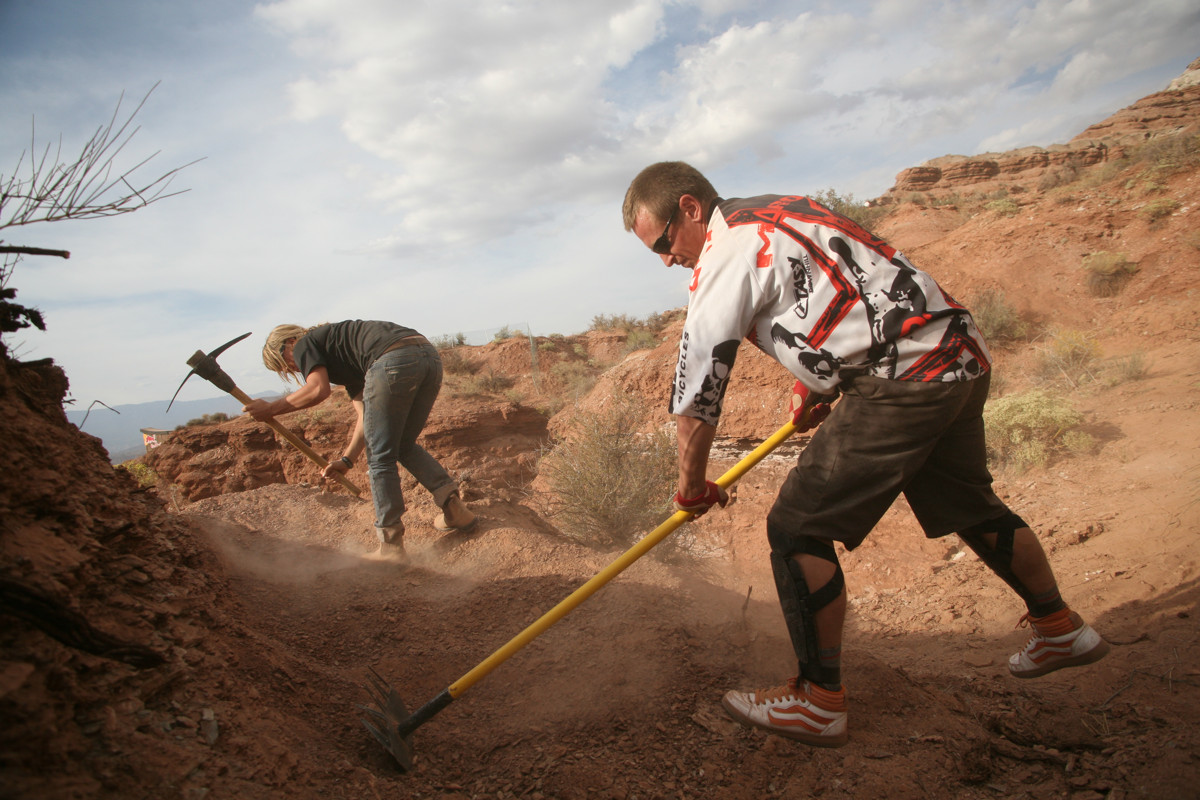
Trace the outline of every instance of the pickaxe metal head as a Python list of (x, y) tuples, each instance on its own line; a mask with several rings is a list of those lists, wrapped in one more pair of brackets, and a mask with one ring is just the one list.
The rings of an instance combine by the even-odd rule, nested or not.
[(197, 374), (213, 383), (224, 391), (228, 392), (235, 387), (234, 381), (216, 364), (217, 357), (230, 347), (248, 337), (253, 333), (248, 332), (235, 338), (206, 354), (198, 350), (187, 362), (192, 369), (177, 389), (168, 406), (168, 411), (185, 383), (193, 374)]

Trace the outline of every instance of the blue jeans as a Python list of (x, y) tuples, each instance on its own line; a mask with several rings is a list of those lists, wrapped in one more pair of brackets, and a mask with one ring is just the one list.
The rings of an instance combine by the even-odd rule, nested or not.
[(400, 348), (384, 353), (366, 372), (363, 396), (364, 412), (364, 433), (367, 452), (368, 475), (375, 508), (377, 529), (399, 525), (405, 508), (397, 465), (397, 461), (430, 492), (440, 507), (456, 489), (456, 483), (438, 461), (416, 443), (433, 407), (441, 387), (443, 372), (439, 355), (433, 345), (419, 344)]

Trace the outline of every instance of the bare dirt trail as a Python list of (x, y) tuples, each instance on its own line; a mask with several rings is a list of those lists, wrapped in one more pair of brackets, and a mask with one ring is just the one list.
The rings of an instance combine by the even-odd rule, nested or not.
[[(1195, 607), (1200, 596), (1195, 405), (1183, 391), (1194, 360), (1172, 358), (1160, 363), (1139, 387), (1104, 390), (1088, 399), (1111, 431), (1100, 452), (997, 482), (1001, 492), (1039, 530), (1069, 598), (1116, 647), (1102, 663), (1028, 682), (1008, 677), (1004, 661), (1025, 641), (1015, 598), (953, 538), (925, 541), (901, 502), (860, 549), (842, 556), (853, 600), (845, 655), (852, 706), (850, 746), (834, 752), (815, 751), (731, 724), (717, 704), (727, 688), (772, 684), (788, 674), (791, 657), (778, 613), (759, 527), (788, 461), (771, 458), (743, 480), (736, 505), (694, 524), (726, 529), (732, 538), (724, 557), (683, 569), (644, 559), (417, 731), (415, 774), (398, 775), (352, 713), (368, 664), (388, 676), (414, 711), (576, 588), (617, 554), (599, 554), (527, 527), (528, 509), (476, 501), (484, 520), (478, 533), (448, 539), (421, 522), (433, 510), (417, 501), (408, 537), (415, 564), (405, 569), (360, 558), (372, 547), (366, 506), (307, 487), (278, 486), (201, 501), (189, 507), (223, 559), (240, 618), (262, 655), (238, 661), (259, 664), (246, 680), (281, 687), (258, 702), (279, 712), (303, 696), (304, 740), (288, 744), (342, 769), (339, 780), (358, 787), (364, 780), (382, 796), (515, 797), (997, 797), (1193, 797), (1199, 764), (1200, 659)], [(301, 779), (310, 772), (302, 759), (292, 770)]]

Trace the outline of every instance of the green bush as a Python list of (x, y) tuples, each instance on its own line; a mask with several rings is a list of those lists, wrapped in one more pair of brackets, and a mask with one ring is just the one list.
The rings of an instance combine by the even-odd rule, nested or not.
[[(1066, 449), (1067, 441), (1063, 437), (1083, 420), (1083, 416), (1068, 405), (1065, 400), (1039, 389), (1001, 397), (989, 401), (984, 413), (987, 446), (989, 457), (993, 464), (1018, 472), (1023, 472), (1030, 468), (1045, 465), (1056, 452)], [(1080, 437), (1074, 436), (1070, 441), (1076, 447), (1080, 446)]]
[(1140, 211), (1140, 215), (1149, 222), (1154, 223), (1172, 215), (1180, 206), (1179, 202), (1170, 198), (1158, 198), (1147, 203)]
[(987, 202), (984, 207), (1000, 216), (1009, 217), (1015, 216), (1020, 210), (1020, 206), (1014, 201), (1006, 197)]
[(673, 438), (664, 429), (648, 435), (633, 432), (630, 420), (644, 419), (648, 411), (634, 399), (620, 395), (613, 397), (605, 409), (591, 414), (581, 414), (570, 435), (555, 441), (551, 450), (540, 459), (539, 470), (551, 490), (554, 519), (565, 535), (592, 546), (628, 548), (673, 513), (671, 502), (677, 479), (676, 446)]
[(869, 231), (883, 219), (889, 212), (886, 207), (875, 205), (868, 205), (855, 199), (853, 194), (848, 193), (841, 195), (832, 188), (828, 188), (811, 195), (813, 199), (833, 211), (852, 220)]
[(1007, 343), (1028, 339), (1031, 325), (1024, 321), (1009, 303), (1003, 291), (990, 289), (979, 295), (969, 307), (978, 328), (989, 343)]
[(1086, 273), (1086, 284), (1090, 293), (1098, 297), (1112, 297), (1119, 293), (1138, 270), (1137, 265), (1128, 261), (1126, 253), (1116, 252), (1100, 251), (1087, 255), (1083, 261), (1083, 267)]
[(155, 471), (148, 465), (136, 459), (118, 463), (117, 468), (127, 471), (136, 481), (140, 488), (148, 488), (157, 485), (158, 477)]
[(658, 344), (658, 339), (650, 330), (638, 330), (630, 331), (627, 337), (625, 347), (626, 352), (632, 352), (636, 350), (655, 348)]

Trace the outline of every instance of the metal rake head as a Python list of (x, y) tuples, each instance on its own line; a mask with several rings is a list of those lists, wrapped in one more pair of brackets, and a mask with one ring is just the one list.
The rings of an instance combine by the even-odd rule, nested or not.
[(410, 740), (400, 735), (400, 726), (408, 720), (410, 716), (403, 702), (396, 691), (373, 668), (369, 667), (368, 685), (364, 687), (374, 705), (357, 705), (368, 715), (361, 718), (361, 722), (371, 734), (394, 758), (404, 773), (410, 771), (413, 766), (413, 757)]

